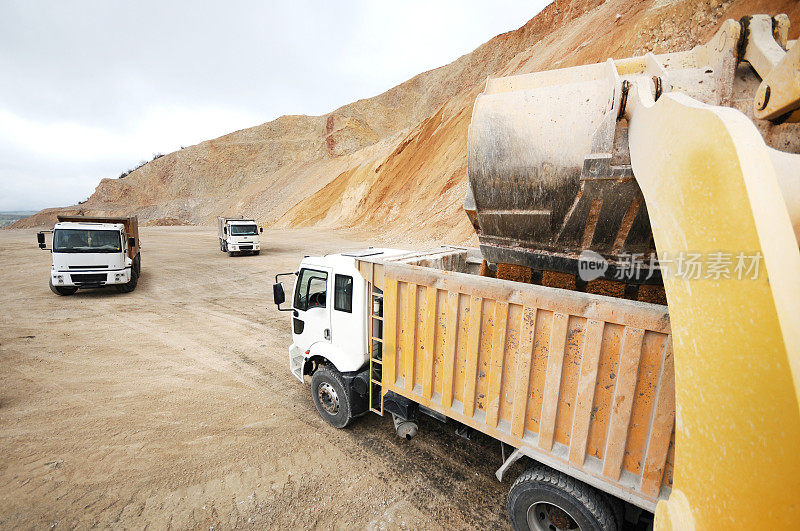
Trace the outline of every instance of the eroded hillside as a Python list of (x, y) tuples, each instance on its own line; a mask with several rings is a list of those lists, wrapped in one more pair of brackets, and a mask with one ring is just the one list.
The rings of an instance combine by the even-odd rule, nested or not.
[[(46, 210), (17, 223), (17, 227), (52, 224), (57, 211), (116, 214), (135, 212), (148, 224), (209, 224), (217, 215), (242, 213), (281, 227), (318, 225), (353, 228), (451, 243), (471, 241), (473, 231), (460, 207), (466, 190), (466, 138), (473, 102), (487, 78), (598, 62), (606, 59), (687, 49), (710, 38), (723, 20), (753, 13), (787, 13), (793, 21), (800, 20), (800, 6), (795, 0), (710, 1), (682, 0), (575, 0), (554, 2), (518, 30), (502, 34), (448, 65), (421, 74), (381, 95), (349, 104), (321, 117), (289, 116), (192, 146), (156, 159), (122, 179), (104, 179), (88, 201), (78, 207)], [(797, 38), (800, 24), (792, 28), (791, 38)]]

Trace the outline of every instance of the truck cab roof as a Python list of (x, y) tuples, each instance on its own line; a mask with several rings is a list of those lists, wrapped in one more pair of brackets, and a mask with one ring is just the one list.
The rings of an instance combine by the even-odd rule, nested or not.
[(255, 221), (251, 219), (238, 219), (234, 220), (228, 220), (227, 223), (233, 225), (250, 225), (255, 224)]
[(364, 259), (366, 258), (378, 260), (385, 258), (389, 258), (408, 253), (407, 250), (384, 248), (369, 248), (364, 250), (324, 255), (322, 256), (307, 256), (301, 261), (301, 266), (313, 266), (341, 268), (350, 268), (355, 266), (355, 260), (358, 258)]
[(123, 230), (125, 226), (121, 223), (107, 223), (85, 222), (59, 222), (55, 224), (54, 229), (63, 229), (106, 230)]

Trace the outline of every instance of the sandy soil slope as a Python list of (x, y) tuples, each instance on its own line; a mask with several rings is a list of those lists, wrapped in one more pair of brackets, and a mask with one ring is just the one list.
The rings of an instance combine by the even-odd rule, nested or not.
[[(278, 226), (366, 227), (387, 234), (416, 234), (422, 237), (437, 236), (448, 243), (475, 242), (473, 232), (461, 207), (466, 189), (466, 140), (473, 102), (484, 85), (486, 78), (560, 68), (644, 54), (684, 50), (708, 41), (724, 20), (754, 13), (787, 13), (794, 23), (789, 38), (800, 35), (800, 3), (792, 0), (557, 0), (516, 30), (498, 36), (446, 66), (422, 73), (380, 95), (351, 103), (322, 116), (287, 116), (171, 153), (148, 164), (123, 179), (103, 179), (88, 202), (70, 211), (118, 214), (138, 213), (143, 221), (159, 225), (212, 223), (216, 215), (244, 214)], [(52, 224), (56, 213), (52, 208), (17, 224), (19, 228)]]
[(70, 298), (52, 295), (46, 283), (50, 254), (36, 249), (34, 231), (0, 231), (0, 425), (0, 528), (90, 527), (217, 527), (498, 528), (506, 527), (505, 497), (518, 469), (501, 485), (492, 474), (500, 463), (498, 444), (483, 436), (469, 443), (454, 435), (453, 426), (423, 419), (420, 436), (408, 443), (394, 436), (391, 419), (368, 415), (342, 431), (331, 428), (318, 417), (307, 389), (288, 372), (287, 355), (290, 333), (287, 317), (272, 306), (271, 289), (274, 273), (294, 270), (303, 255), (364, 247), (366, 242), (334, 232), (303, 229), (265, 232), (262, 255), (230, 258), (219, 252), (215, 232), (191, 227), (143, 228), (143, 275), (136, 292), (125, 295), (109, 290), (86, 290)]

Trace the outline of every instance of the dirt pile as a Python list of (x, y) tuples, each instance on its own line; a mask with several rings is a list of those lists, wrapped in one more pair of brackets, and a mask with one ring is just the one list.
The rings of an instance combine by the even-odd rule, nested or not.
[[(17, 227), (49, 225), (60, 211), (110, 214), (137, 213), (145, 222), (156, 223), (162, 219), (197, 224), (211, 224), (217, 215), (247, 214), (277, 227), (311, 226), (368, 228), (391, 239), (392, 235), (413, 233), (418, 239), (453, 243), (472, 241), (472, 229), (460, 207), (466, 190), (466, 138), (472, 105), (487, 78), (598, 62), (606, 59), (682, 50), (707, 41), (725, 19), (756, 13), (787, 13), (793, 21), (800, 21), (800, 5), (794, 0), (730, 0), (721, 2), (704, 0), (576, 0), (556, 1), (518, 30), (502, 34), (448, 65), (421, 74), (383, 94), (346, 105), (325, 116), (286, 116), (262, 125), (242, 130), (174, 152), (151, 162), (122, 179), (104, 179), (86, 203), (65, 209), (49, 209), (17, 223)], [(797, 23), (789, 38), (797, 38), (800, 27)]]

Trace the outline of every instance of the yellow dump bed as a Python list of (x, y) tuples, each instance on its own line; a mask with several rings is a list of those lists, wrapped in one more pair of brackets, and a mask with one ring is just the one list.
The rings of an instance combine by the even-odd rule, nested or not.
[(376, 288), (383, 291), (383, 315), (373, 320), (371, 363), (382, 366), (381, 393), (394, 392), (520, 449), (522, 453), (652, 512), (658, 500), (669, 497), (674, 449), (674, 377), (668, 307), (478, 276), (474, 252), (466, 249), (448, 248), (430, 252), (405, 255), (388, 260), (358, 258), (359, 271)]

